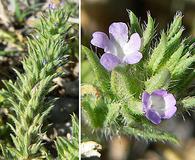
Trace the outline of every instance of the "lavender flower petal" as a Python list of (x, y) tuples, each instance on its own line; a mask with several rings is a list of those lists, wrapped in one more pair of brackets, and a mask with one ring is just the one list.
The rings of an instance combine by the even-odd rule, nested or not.
[(110, 71), (114, 69), (115, 67), (121, 63), (120, 59), (116, 56), (115, 56), (112, 54), (108, 53), (104, 53), (101, 57), (100, 62), (104, 67), (106, 70)]
[(150, 94), (146, 92), (145, 91), (142, 95), (143, 111), (146, 112), (147, 109), (150, 109), (148, 108), (149, 106), (149, 102)]
[(141, 39), (138, 33), (135, 33), (131, 35), (130, 39), (126, 45), (125, 48), (125, 49), (127, 52), (129, 48), (129, 53), (131, 51), (132, 52), (140, 50), (141, 46)]
[(162, 96), (166, 96), (167, 95), (167, 91), (162, 89), (157, 90), (153, 91), (151, 95)]
[(143, 57), (141, 53), (137, 51), (136, 52), (129, 54), (124, 57), (123, 62), (129, 64), (135, 64), (139, 62), (142, 58)]
[(161, 117), (164, 119), (168, 119), (172, 117), (175, 113), (177, 110), (176, 106), (174, 105), (176, 105), (176, 101), (174, 96), (173, 95), (169, 93), (170, 94), (168, 94), (164, 97), (166, 108), (164, 115)]
[(126, 24), (122, 22), (118, 22), (116, 23), (112, 23), (109, 28), (109, 30), (110, 40), (114, 42), (116, 41), (120, 43), (118, 44), (124, 45), (128, 40), (128, 28)]
[(163, 116), (160, 117), (163, 119), (169, 119), (176, 113), (177, 109), (177, 107), (175, 106), (171, 106), (173, 107), (168, 108), (165, 112)]
[(159, 124), (161, 122), (161, 118), (159, 114), (157, 114), (159, 113), (151, 109), (149, 109), (146, 113), (146, 118), (150, 120), (151, 122), (155, 124)]
[(169, 93), (170, 94), (167, 94), (164, 98), (166, 105), (167, 108), (171, 107), (176, 105), (176, 101), (174, 96), (173, 95)]
[(93, 37), (91, 41), (91, 44), (98, 47), (103, 49), (108, 46), (109, 46), (109, 39), (107, 35), (105, 33), (101, 32), (96, 32), (94, 33), (93, 33), (92, 37), (93, 35)]

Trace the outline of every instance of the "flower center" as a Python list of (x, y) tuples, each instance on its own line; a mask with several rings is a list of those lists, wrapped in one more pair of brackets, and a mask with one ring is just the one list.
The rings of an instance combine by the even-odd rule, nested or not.
[(119, 39), (115, 39), (112, 35), (113, 34), (110, 34), (111, 44), (110, 43), (111, 47), (110, 45), (111, 53), (113, 54), (120, 58), (122, 60), (125, 54), (124, 55), (124, 51), (123, 46), (125, 45), (125, 41), (124, 43), (123, 41)]
[(165, 103), (164, 98), (160, 96), (155, 95), (151, 95), (150, 100), (150, 104), (151, 108), (158, 112), (160, 115), (164, 114), (166, 104), (165, 106)]

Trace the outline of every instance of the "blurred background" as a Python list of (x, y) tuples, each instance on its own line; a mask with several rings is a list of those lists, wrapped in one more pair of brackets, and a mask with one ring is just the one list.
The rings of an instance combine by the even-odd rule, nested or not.
[[(184, 36), (190, 36), (195, 37), (195, 0), (157, 0), (114, 0), (81, 0), (81, 17), (82, 39), (82, 44), (90, 47), (90, 41), (92, 37), (92, 33), (96, 31), (100, 31), (108, 33), (109, 25), (113, 22), (121, 21), (124, 22), (129, 23), (128, 12), (127, 14), (126, 9), (129, 9), (135, 13), (140, 19), (143, 22), (147, 20), (147, 11), (151, 11), (150, 12), (152, 16), (156, 21), (157, 25), (157, 31), (167, 28), (174, 16), (177, 11), (181, 11), (184, 15), (183, 20), (183, 24), (185, 28)], [(101, 155), (101, 160), (162, 160), (195, 160), (195, 115), (194, 111), (189, 112), (191, 113), (186, 113), (186, 115), (180, 115), (181, 118), (176, 117), (172, 119), (167, 123), (163, 123), (163, 127), (177, 135), (177, 136), (181, 142), (181, 146), (176, 146), (171, 144), (159, 143), (151, 143), (129, 137), (114, 137), (110, 140), (102, 140), (101, 144), (103, 148), (100, 152), (102, 156)], [(82, 83), (92, 82), (94, 78), (92, 76), (90, 67), (83, 54), (82, 56), (82, 75), (81, 79)]]

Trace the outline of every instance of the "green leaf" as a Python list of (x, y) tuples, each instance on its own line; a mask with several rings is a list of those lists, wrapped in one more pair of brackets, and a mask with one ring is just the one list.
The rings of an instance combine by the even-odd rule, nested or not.
[(106, 117), (106, 119), (104, 123), (105, 127), (109, 126), (108, 127), (117, 122), (116, 121), (116, 120), (120, 112), (120, 108), (122, 107), (120, 103), (116, 102), (111, 102), (113, 103), (109, 103), (107, 106), (108, 110)]
[(72, 120), (72, 133), (73, 137), (77, 138), (78, 140), (79, 138), (79, 121), (75, 114), (73, 114), (71, 118)]
[(146, 27), (145, 31), (144, 29), (143, 38), (143, 44), (141, 50), (141, 52), (146, 54), (147, 52), (148, 54), (150, 43), (155, 33), (155, 23), (151, 16), (149, 12), (148, 11), (147, 18), (148, 16), (148, 21)]
[(0, 102), (1, 104), (4, 100), (4, 98), (1, 94), (0, 92)]
[(174, 69), (173, 72), (173, 76), (177, 78), (178, 80), (179, 78), (179, 77), (183, 75), (187, 69), (191, 66), (194, 61), (195, 63), (195, 55), (192, 56), (186, 59), (185, 58), (180, 60), (177, 65)]
[(183, 17), (181, 12), (178, 12), (174, 18), (174, 19), (171, 25), (170, 26), (169, 30), (167, 31), (168, 39), (169, 41), (173, 36), (174, 38), (174, 36), (180, 29), (182, 25), (182, 17)]
[(168, 86), (170, 82), (171, 75), (169, 70), (165, 69), (164, 69), (158, 73), (155, 74), (155, 75), (145, 82), (145, 90), (150, 93), (154, 91), (155, 90), (160, 89), (164, 89), (162, 88), (166, 89)]
[(177, 94), (179, 96), (183, 96), (183, 95), (187, 96), (188, 94), (187, 90), (188, 88), (192, 83), (194, 79), (195, 75), (195, 70), (191, 69), (188, 69), (186, 73), (185, 73), (181, 76), (180, 76), (178, 80), (177, 78), (175, 84), (174, 82), (175, 87), (173, 89)]
[(182, 102), (184, 108), (187, 109), (191, 109), (195, 108), (195, 97), (187, 97), (183, 99)]
[[(118, 67), (114, 69), (111, 74), (111, 88), (113, 92), (119, 99), (122, 98), (124, 99), (122, 100), (127, 100), (127, 101), (131, 98), (135, 96), (135, 97), (139, 97), (140, 94), (143, 87), (143, 85), (141, 81), (136, 77), (136, 72), (134, 73), (129, 70), (128, 71), (128, 67), (124, 68), (122, 67)], [(139, 83), (139, 85), (135, 85), (138, 83)]]
[(94, 73), (95, 76), (99, 87), (103, 92), (110, 94), (110, 79), (109, 81), (110, 77), (109, 74), (100, 63), (99, 60), (98, 56), (86, 47), (84, 46), (82, 46), (82, 53), (86, 54), (87, 57), (90, 64), (91, 64), (91, 68), (93, 69)]
[(131, 28), (130, 28), (132, 33), (133, 33), (137, 32), (141, 37), (142, 35), (142, 30), (140, 26), (140, 24), (137, 17), (136, 16), (132, 11), (128, 10), (127, 11), (129, 15), (130, 23)]
[(166, 44), (167, 42), (165, 33), (164, 32), (161, 34), (161, 38), (159, 43), (155, 49), (153, 51), (150, 60), (149, 58), (148, 66), (149, 72), (150, 70), (153, 74), (156, 71), (159, 66), (159, 65), (161, 62), (165, 54), (166, 48)]
[(73, 128), (72, 133), (73, 131), (71, 139), (66, 138), (62, 137), (57, 137), (56, 141), (55, 142), (55, 143), (57, 150), (58, 157), (56, 157), (60, 160), (78, 160), (79, 158), (79, 138), (78, 140), (79, 132), (79, 127), (77, 119), (75, 116), (74, 114), (72, 117), (72, 122)]
[(180, 47), (181, 41), (181, 37), (184, 30), (184, 28), (182, 28), (174, 35), (175, 36), (171, 38), (167, 43), (166, 53), (164, 59), (163, 63), (164, 62), (166, 62), (175, 50), (178, 49), (179, 45)]
[(92, 127), (90, 128), (98, 129), (102, 127), (103, 127), (105, 119), (106, 119), (106, 114), (107, 116), (108, 110), (107, 105), (105, 103), (103, 98), (96, 98), (96, 97), (92, 95), (87, 95), (89, 96), (85, 96), (85, 98), (82, 102), (82, 106), (84, 113), (86, 120), (87, 118), (88, 124)]
[(184, 49), (184, 45), (182, 43), (179, 48), (172, 54), (170, 58), (166, 63), (164, 67), (170, 70), (171, 74), (172, 72), (178, 63), (180, 59), (180, 58), (182, 55)]
[(158, 130), (155, 128), (150, 126), (148, 129), (146, 126), (142, 126), (139, 128), (131, 126), (129, 127), (123, 127), (122, 129), (125, 134), (129, 134), (137, 138), (140, 138), (138, 137), (145, 139), (145, 140), (155, 142), (155, 141), (166, 142), (170, 142), (176, 144), (178, 144), (179, 143), (176, 137), (173, 135), (167, 132)]

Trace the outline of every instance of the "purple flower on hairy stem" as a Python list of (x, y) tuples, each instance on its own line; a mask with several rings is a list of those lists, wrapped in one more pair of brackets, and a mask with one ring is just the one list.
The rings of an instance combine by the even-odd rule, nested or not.
[(93, 33), (93, 37), (91, 41), (91, 44), (100, 48), (104, 49), (104, 53), (100, 59), (100, 62), (104, 67), (106, 69), (109, 71), (113, 70), (117, 65), (122, 64), (133, 64), (137, 63), (141, 60), (142, 56), (143, 55), (139, 52), (141, 45), (141, 39), (138, 33), (134, 33), (130, 36), (129, 40), (128, 33), (128, 28), (126, 24), (121, 22), (116, 22), (118, 23), (112, 23), (109, 28), (109, 38), (105, 33), (101, 32), (97, 32)]
[(154, 91), (150, 94), (146, 92), (143, 93), (142, 96), (143, 110), (145, 114), (145, 115), (151, 122), (155, 124), (159, 124), (160, 123), (162, 119), (169, 119), (175, 114), (177, 109), (175, 105), (176, 105), (176, 101), (174, 96), (170, 93), (169, 94), (166, 90), (162, 90), (156, 90)]

